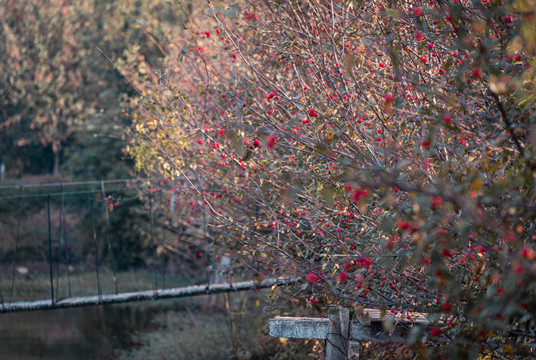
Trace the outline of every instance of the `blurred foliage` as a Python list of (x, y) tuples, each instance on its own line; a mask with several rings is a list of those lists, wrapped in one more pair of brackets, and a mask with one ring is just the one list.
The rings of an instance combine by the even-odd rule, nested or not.
[[(6, 173), (3, 185), (15, 184), (14, 179), (19, 179), (23, 185), (30, 183), (64, 183), (71, 180), (127, 179), (134, 175), (129, 154), (123, 150), (127, 143), (125, 133), (131, 124), (129, 117), (132, 106), (127, 97), (135, 91), (114, 67), (113, 61), (127, 49), (134, 45), (143, 50), (150, 62), (157, 63), (162, 54), (151, 38), (161, 38), (162, 29), (172, 27), (183, 28), (188, 19), (188, 6), (168, 1), (113, 0), (58, 0), (43, 2), (32, 0), (17, 1), (0, 0), (0, 63), (4, 70), (0, 75), (0, 162), (6, 165)], [(135, 198), (111, 213), (109, 227), (106, 222), (101, 199), (96, 198), (95, 226), (103, 259), (109, 262), (109, 250), (106, 244), (109, 229), (118, 268), (136, 267), (148, 262), (155, 249), (148, 239), (149, 228), (147, 208), (135, 199), (136, 195), (117, 192), (113, 196)], [(60, 191), (59, 186), (32, 188), (24, 187), (18, 260), (35, 261), (45, 259), (48, 239), (47, 230), (46, 202), (43, 197), (25, 197), (31, 194)], [(87, 196), (67, 196), (65, 207), (70, 243), (71, 260), (80, 261), (91, 255), (93, 247), (93, 233)], [(5, 259), (14, 259), (19, 217), (19, 198), (10, 197), (20, 191), (6, 188), (0, 191), (2, 196), (9, 196), (0, 200), (2, 253)], [(58, 197), (53, 196), (51, 201), (53, 240), (60, 239), (57, 217), (63, 211)], [(42, 174), (54, 173), (54, 177)]]
[(150, 59), (155, 60), (161, 55), (153, 43), (147, 40), (147, 33), (159, 37), (158, 29), (164, 25), (182, 27), (187, 20), (186, 13), (169, 1), (158, 2), (123, 0), (110, 1), (94, 0), (57, 0), (44, 3), (33, 0), (18, 1), (2, 0), (0, 4), (0, 62), (4, 70), (0, 76), (0, 145), (1, 161), (5, 162), (8, 178), (50, 172), (71, 175), (77, 178), (94, 179), (128, 176), (129, 165), (122, 152), (125, 142), (120, 130), (129, 126), (128, 119), (120, 114), (129, 108), (120, 94), (133, 91), (113, 67), (112, 60), (131, 45), (139, 44)]

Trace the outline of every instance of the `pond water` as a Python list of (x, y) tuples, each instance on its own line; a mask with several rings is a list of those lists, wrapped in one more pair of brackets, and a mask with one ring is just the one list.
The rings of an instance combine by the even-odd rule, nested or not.
[(214, 295), (179, 299), (172, 299), (134, 303), (6, 314), (0, 314), (0, 360), (26, 360), (45, 359), (73, 360), (92, 359), (128, 360), (165, 359), (183, 360), (270, 359), (309, 359), (308, 354), (314, 345), (311, 341), (308, 345), (299, 339), (282, 342), (268, 335), (268, 319), (275, 315), (266, 309), (266, 300), (270, 290), (262, 292), (245, 292)]
[(65, 309), (20, 313), (0, 314), (0, 360), (67, 359), (113, 359), (118, 351), (133, 348), (139, 345), (136, 334), (156, 330), (160, 324), (154, 319), (167, 313), (184, 311), (186, 303), (182, 300), (169, 300), (156, 302)]

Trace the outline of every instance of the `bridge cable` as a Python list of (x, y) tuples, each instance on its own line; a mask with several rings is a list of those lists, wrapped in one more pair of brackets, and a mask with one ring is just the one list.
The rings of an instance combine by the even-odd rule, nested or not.
[(104, 206), (105, 208), (106, 221), (107, 235), (107, 240), (108, 248), (110, 255), (111, 263), (113, 274), (113, 278), (115, 290), (115, 294), (118, 294), (117, 276), (116, 271), (114, 256), (111, 244), (110, 225), (110, 219), (109, 214), (108, 205), (106, 202), (106, 195), (104, 186), (104, 182), (102, 180), (101, 185), (102, 193)]
[[(56, 261), (56, 299), (60, 298), (59, 297), (59, 283), (61, 271), (60, 265), (62, 245), (61, 246), (62, 238), (62, 221), (63, 213), (62, 215), (62, 210), (60, 207), (58, 223), (57, 240), (58, 243), (56, 255), (57, 256)], [(61, 194), (63, 191), (62, 184), (61, 185), (61, 182), (59, 186)]]
[(55, 301), (54, 294), (53, 273), (52, 249), (51, 223), (50, 208), (50, 196), (51, 195), (47, 194), (47, 207), (48, 229), (48, 243), (49, 257), (50, 279), (51, 300), (53, 304)]
[(153, 260), (151, 266), (151, 270), (153, 274), (153, 290), (156, 297), (157, 283), (157, 279), (155, 263), (156, 261), (157, 249), (155, 245), (154, 238), (154, 221), (153, 200), (153, 196), (151, 192), (149, 195), (150, 227), (150, 231), (151, 245), (153, 248)]
[[(163, 289), (165, 288), (166, 280), (165, 273), (167, 261), (165, 259), (165, 255), (163, 251), (165, 247), (164, 240), (162, 236), (158, 242), (161, 247), (160, 264), (161, 275), (162, 283), (161, 288)], [(173, 222), (170, 218), (170, 226), (172, 229), (173, 225)], [(170, 197), (171, 201), (172, 197)]]
[(12, 302), (13, 298), (14, 290), (14, 286), (16, 266), (20, 236), (21, 218), (22, 218), (23, 210), (23, 199), (22, 195), (23, 191), (23, 185), (20, 185), (20, 189), (19, 208), (19, 212), (17, 230), (16, 244), (13, 258), (12, 273), (11, 283), (10, 298), (10, 302)]
[(94, 210), (95, 212), (94, 199), (90, 192), (89, 197), (90, 203), (91, 221), (91, 222), (93, 233), (95, 252), (95, 267), (97, 283), (97, 289), (99, 301), (103, 300), (102, 299), (102, 294), (100, 282), (99, 269), (98, 248), (97, 237), (94, 219)]
[[(3, 293), (0, 285), (0, 308), (1, 310), (4, 306), (4, 302), (5, 304), (4, 300)], [(1, 281), (1, 277), (0, 279)]]
[[(62, 182), (48, 183), (26, 184), (21, 184), (28, 188), (56, 187), (62, 184), (65, 186), (97, 185), (103, 182), (106, 184), (131, 183), (146, 182), (152, 180), (151, 178), (147, 179), (134, 179), (120, 179), (102, 180), (80, 181)], [(0, 190), (10, 189), (19, 187), (19, 185), (0, 185)], [(159, 179), (153, 179), (158, 180)]]
[(63, 238), (65, 242), (65, 247), (66, 251), (65, 252), (66, 256), (67, 270), (68, 294), (69, 298), (70, 297), (72, 296), (71, 291), (70, 267), (69, 246), (66, 229), (65, 212), (65, 208), (64, 195), (62, 191), (61, 200), (61, 211), (63, 226)]

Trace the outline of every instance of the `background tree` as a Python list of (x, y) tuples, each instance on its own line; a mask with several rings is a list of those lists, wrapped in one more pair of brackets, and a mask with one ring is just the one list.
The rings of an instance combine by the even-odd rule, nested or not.
[(79, 20), (91, 10), (88, 3), (80, 2), (71, 8), (67, 2), (52, 2), (43, 6), (37, 3), (9, 1), (2, 3), (3, 67), (10, 70), (3, 73), (3, 117), (9, 126), (17, 126), (19, 130), (17, 140), (17, 146), (33, 145), (50, 146), (54, 155), (53, 173), (58, 175), (60, 163), (60, 154), (64, 143), (81, 122), (83, 117), (94, 110), (95, 106), (87, 106), (94, 99), (82, 97), (82, 93), (87, 90), (87, 80), (79, 65), (87, 55), (87, 49), (81, 48), (81, 40), (79, 34), (86, 30)]
[[(128, 125), (127, 118), (121, 116), (121, 110), (128, 110), (128, 106), (120, 96), (124, 93), (129, 94), (132, 90), (121, 75), (114, 71), (111, 60), (131, 45), (139, 44), (149, 59), (157, 59), (160, 53), (146, 35), (158, 36), (159, 31), (167, 26), (183, 27), (187, 19), (185, 9), (168, 1), (151, 2), (124, 0), (111, 1), (89, 0), (39, 2), (31, 0), (19, 1), (1, 0), (0, 5), (0, 62), (5, 70), (1, 76), (0, 99), (1, 103), (0, 124), (4, 161), (10, 174), (20, 176), (26, 174), (53, 173), (58, 176), (63, 160), (69, 163), (63, 167), (63, 174), (82, 176), (96, 178), (123, 176), (127, 174), (128, 164), (123, 163), (121, 148), (126, 144), (117, 130)], [(84, 165), (74, 168), (81, 160)], [(94, 153), (95, 145), (101, 149)], [(116, 141), (109, 141), (111, 135)], [(86, 166), (88, 161), (94, 165)]]
[[(135, 175), (130, 158), (124, 150), (128, 143), (125, 137), (131, 105), (126, 98), (134, 91), (122, 75), (114, 69), (113, 60), (130, 46), (140, 46), (149, 61), (156, 61), (162, 54), (151, 38), (160, 38), (161, 31), (172, 26), (182, 29), (187, 21), (188, 6), (167, 1), (97, 0), (49, 1), (45, 3), (33, 0), (16, 1), (0, 0), (0, 63), (4, 71), (0, 75), (0, 162), (7, 165), (6, 182), (18, 177), (23, 184), (39, 182), (51, 183), (79, 180), (129, 179)], [(121, 269), (140, 265), (154, 253), (149, 240), (148, 210), (139, 202), (130, 199), (127, 206), (117, 207), (111, 216), (112, 251), (124, 254), (117, 262), (117, 267)], [(90, 211), (81, 214), (80, 209), (88, 209), (87, 198), (70, 198), (67, 202), (67, 217), (72, 218), (70, 227), (78, 242), (72, 251), (77, 257), (84, 259), (93, 243)], [(3, 200), (1, 225), (6, 231), (5, 260), (12, 259), (17, 231), (18, 199), (12, 202)], [(42, 202), (24, 199), (23, 221), (41, 223), (46, 220)], [(24, 254), (27, 260), (34, 261), (40, 256), (39, 251), (33, 247), (43, 228), (32, 226), (26, 228), (25, 238), (29, 244)], [(102, 206), (97, 205), (95, 220), (99, 238), (107, 238), (107, 229)], [(129, 199), (136, 195), (123, 192), (114, 195)], [(103, 244), (101, 251), (106, 257), (108, 248)], [(57, 187), (47, 187), (47, 191), (59, 191)]]

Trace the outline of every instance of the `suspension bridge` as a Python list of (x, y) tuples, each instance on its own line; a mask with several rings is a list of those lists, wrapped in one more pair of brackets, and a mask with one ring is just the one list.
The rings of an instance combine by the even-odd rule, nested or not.
[[(0, 313), (20, 312), (112, 304), (186, 297), (210, 294), (254, 290), (298, 283), (298, 278), (273, 278), (260, 281), (220, 282), (221, 277), (206, 277), (200, 284), (177, 287), (166, 287), (166, 270), (169, 266), (169, 255), (164, 256), (166, 250), (177, 256), (190, 267), (206, 267), (210, 262), (206, 255), (206, 244), (203, 239), (197, 240), (182, 227), (174, 227), (188, 196), (165, 181), (156, 179), (128, 179), (78, 182), (62, 182), (42, 184), (17, 184), (0, 186), (0, 242), (3, 246), (0, 264)], [(132, 291), (131, 286), (122, 287), (118, 275), (119, 268), (139, 266), (143, 261), (152, 278), (150, 286)], [(76, 295), (72, 282), (78, 271), (86, 274), (93, 271), (92, 286), (81, 285), (85, 288)], [(44, 282), (45, 276), (49, 294), (25, 294), (24, 286), (33, 280)], [(111, 292), (107, 293), (102, 289), (105, 282), (113, 284)], [(128, 240), (129, 235), (137, 237), (137, 241)], [(144, 259), (140, 259), (141, 255), (134, 252), (143, 252)], [(217, 264), (211, 264), (213, 269), (218, 269)], [(192, 205), (188, 210), (192, 214), (194, 210)], [(173, 239), (170, 246), (169, 238)]]

